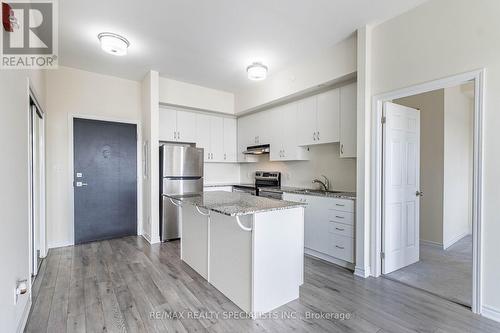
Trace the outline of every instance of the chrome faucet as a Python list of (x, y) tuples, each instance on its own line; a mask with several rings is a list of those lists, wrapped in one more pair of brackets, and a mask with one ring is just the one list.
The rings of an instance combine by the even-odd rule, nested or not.
[(312, 181), (313, 184), (316, 183), (320, 184), (326, 192), (327, 191), (328, 191), (330, 187), (330, 183), (327, 177), (323, 175), (321, 176), (324, 178), (324, 182), (318, 179), (317, 178)]

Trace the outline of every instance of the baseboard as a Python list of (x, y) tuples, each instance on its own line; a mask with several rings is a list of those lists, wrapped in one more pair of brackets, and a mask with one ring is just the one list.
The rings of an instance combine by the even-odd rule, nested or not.
[(427, 240), (424, 240), (420, 239), (420, 244), (426, 245), (434, 247), (439, 247), (437, 248), (443, 249), (443, 244), (441, 243), (436, 242)]
[(71, 241), (66, 240), (64, 241), (58, 241), (52, 242), (48, 244), (48, 249), (55, 248), (70, 246), (74, 245), (75, 244)]
[(24, 332), (26, 324), (28, 319), (32, 304), (31, 295), (29, 295), (29, 297), (25, 307), (23, 311), (23, 316), (22, 314), (21, 320), (18, 326), (17, 331), (19, 333), (20, 333)]
[(355, 275), (359, 277), (366, 278), (370, 276), (370, 267), (365, 267), (365, 268), (357, 266), (356, 266), (354, 270), (354, 275)]
[(450, 240), (445, 242), (443, 242), (443, 249), (445, 250), (457, 242), (461, 239), (469, 235), (471, 235), (469, 234), (468, 230), (463, 233), (456, 236)]
[(304, 248), (304, 253), (312, 257), (318, 258), (325, 261), (329, 262), (348, 269), (350, 270), (354, 270), (354, 264), (340, 259), (329, 256), (329, 255), (306, 248)]
[(141, 236), (147, 241), (151, 244), (151, 239), (150, 235), (146, 233), (142, 233), (142, 234)]
[(487, 318), (495, 321), (500, 322), (500, 310), (484, 305), (483, 304), (481, 311), (481, 315)]

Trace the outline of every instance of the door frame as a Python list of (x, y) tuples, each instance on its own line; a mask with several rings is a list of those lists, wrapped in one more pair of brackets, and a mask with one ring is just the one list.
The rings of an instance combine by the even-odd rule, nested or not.
[(47, 231), (46, 222), (46, 157), (45, 153), (46, 135), (45, 126), (46, 126), (44, 109), (40, 105), (37, 92), (36, 92), (32, 81), (28, 77), (27, 88), (27, 106), (28, 128), (28, 156), (29, 164), (28, 169), (29, 205), (28, 203), (29, 215), (28, 223), (29, 241), (28, 247), (29, 251), (29, 276), (28, 280), (30, 286), (29, 290), (31, 291), (32, 277), (34, 273), (38, 273), (38, 268), (34, 269), (33, 265), (34, 257), (33, 212), (35, 208), (33, 205), (33, 194), (34, 186), (33, 179), (33, 151), (32, 147), (33, 133), (33, 120), (31, 102), (32, 100), (40, 113), (40, 116), (42, 120), (42, 130), (43, 144), (42, 155), (43, 162), (40, 166), (41, 182), (43, 191), (40, 194), (40, 222), (39, 226), (40, 250), (40, 254), (41, 258), (45, 258), (48, 251), (46, 229)]
[(472, 297), (472, 312), (481, 314), (482, 306), (482, 215), (483, 208), (482, 204), (483, 186), (483, 122), (485, 69), (480, 69), (447, 77), (373, 96), (372, 101), (371, 148), (371, 157), (373, 162), (371, 170), (371, 209), (370, 213), (371, 229), (370, 263), (372, 268), (372, 275), (376, 277), (381, 276), (382, 262), (381, 254), (382, 248), (383, 189), (382, 176), (382, 138), (383, 128), (381, 119), (383, 114), (383, 102), (459, 85), (474, 80), (474, 119), (473, 150), (473, 219), (472, 223), (473, 243)]
[(69, 219), (70, 225), (71, 239), (70, 244), (60, 245), (63, 246), (75, 244), (74, 233), (74, 152), (74, 135), (73, 124), (74, 118), (109, 122), (131, 124), (136, 125), (136, 144), (137, 148), (136, 153), (136, 161), (137, 167), (136, 171), (137, 187), (137, 235), (141, 235), (143, 230), (142, 211), (142, 186), (143, 182), (142, 171), (142, 140), (140, 122), (135, 120), (125, 119), (121, 118), (78, 114), (68, 114), (68, 140), (69, 144), (68, 149), (69, 154), (68, 159), (69, 170), (68, 171), (68, 186), (69, 208), (70, 213)]

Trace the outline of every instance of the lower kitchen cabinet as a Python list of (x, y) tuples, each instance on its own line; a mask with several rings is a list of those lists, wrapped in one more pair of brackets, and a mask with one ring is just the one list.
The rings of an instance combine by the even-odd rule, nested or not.
[(305, 203), (307, 204), (304, 215), (304, 244), (306, 253), (337, 264), (352, 268), (354, 263), (355, 253), (354, 200), (289, 193), (283, 193), (283, 200)]

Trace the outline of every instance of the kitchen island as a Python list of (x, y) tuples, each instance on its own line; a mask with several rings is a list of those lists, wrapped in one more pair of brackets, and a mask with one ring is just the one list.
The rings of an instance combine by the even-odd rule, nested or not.
[(304, 205), (299, 203), (263, 198), (241, 193), (216, 191), (197, 194), (173, 195), (168, 197), (181, 211), (181, 259), (189, 265), (215, 287), (244, 311), (254, 317), (270, 311), (299, 297), (299, 286), (303, 284), (304, 226)]

